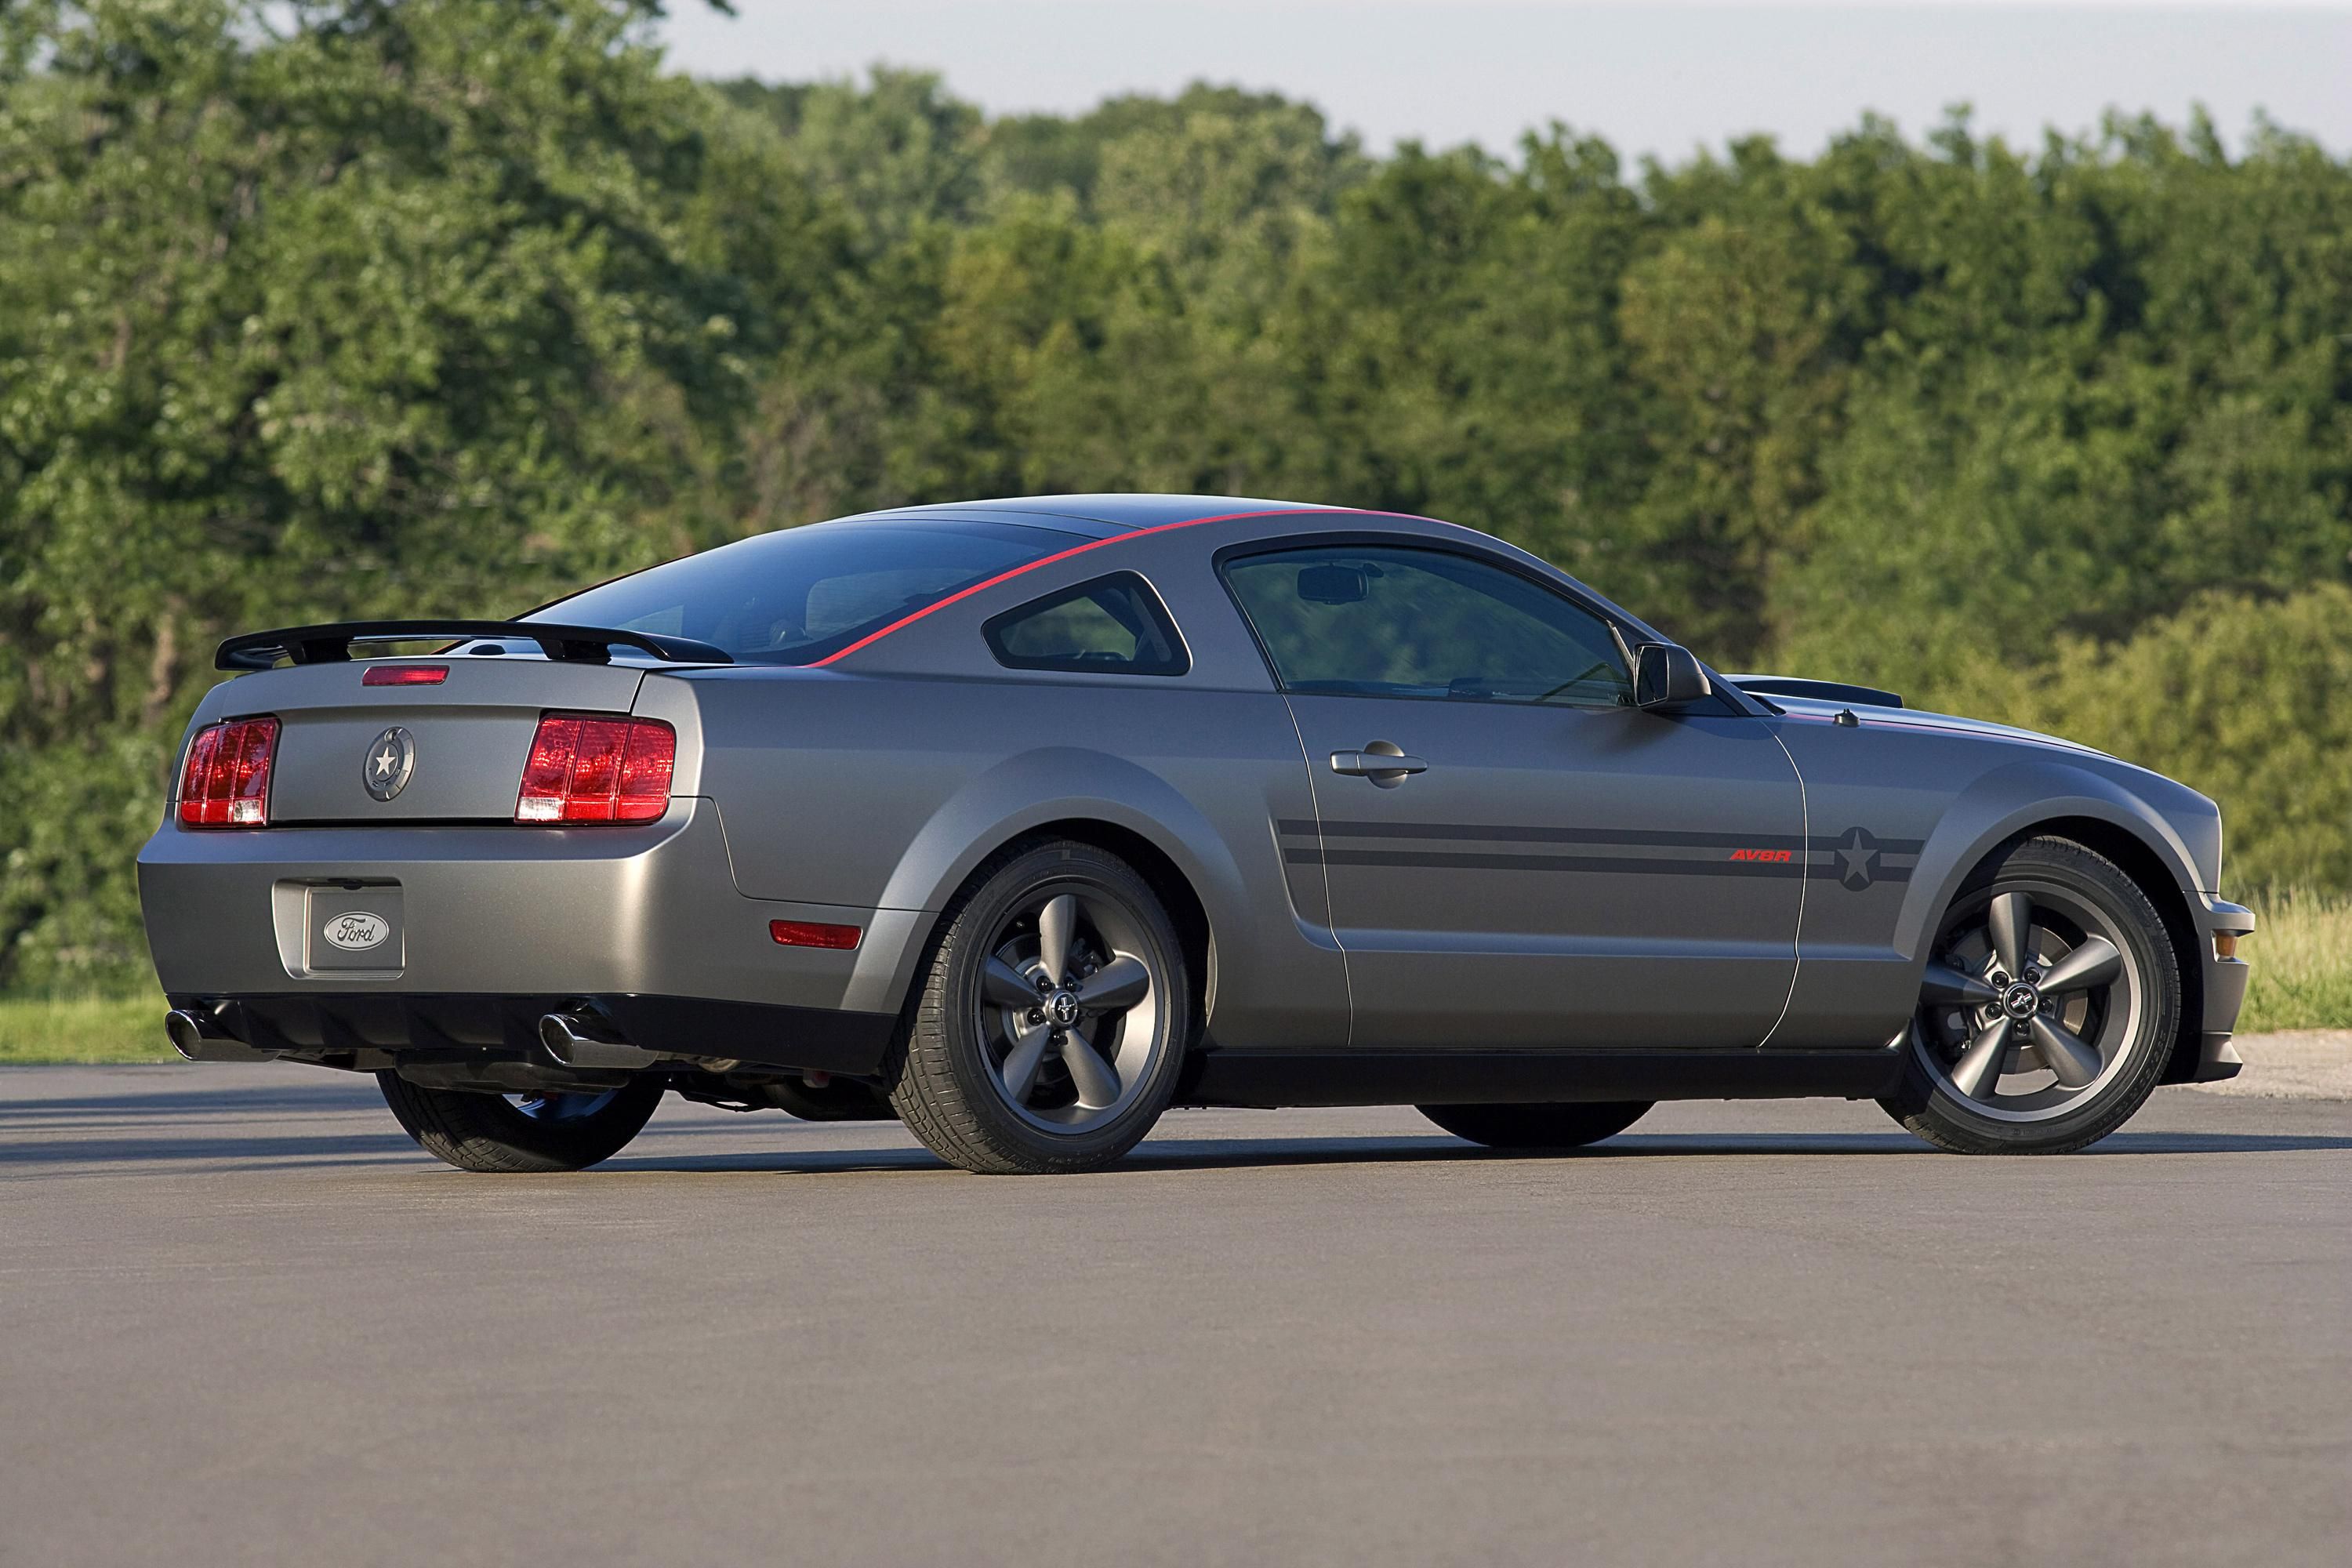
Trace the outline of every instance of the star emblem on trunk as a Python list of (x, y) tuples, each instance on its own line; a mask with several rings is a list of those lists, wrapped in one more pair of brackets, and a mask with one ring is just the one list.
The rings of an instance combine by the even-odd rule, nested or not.
[(414, 773), (415, 756), (413, 736), (404, 728), (395, 725), (381, 732), (370, 745), (363, 763), (362, 784), (370, 796), (380, 802), (388, 802), (401, 793)]

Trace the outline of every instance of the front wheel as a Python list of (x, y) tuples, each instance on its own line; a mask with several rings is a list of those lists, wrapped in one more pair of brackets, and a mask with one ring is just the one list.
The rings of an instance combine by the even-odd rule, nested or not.
[(1653, 1107), (1653, 1101), (1451, 1105), (1426, 1105), (1416, 1107), (1423, 1116), (1444, 1131), (1469, 1141), (1495, 1148), (1557, 1151), (1584, 1146), (1622, 1132)]
[(512, 1096), (425, 1088), (388, 1071), (377, 1073), (380, 1090), (401, 1125), (425, 1151), (459, 1169), (482, 1173), (542, 1173), (579, 1171), (616, 1154), (640, 1131), (660, 1103), (665, 1083), (659, 1077), (642, 1077), (621, 1089), (606, 1091)]
[(1964, 885), (1939, 926), (1908, 1037), (1908, 1061), (1903, 1091), (1881, 1104), (1902, 1124), (1939, 1149), (1968, 1153), (2050, 1153), (2077, 1150), (2107, 1135), (2136, 1112), (2158, 1081), (2179, 1027), (2182, 991), (2178, 960), (2159, 913), (2141, 888), (2107, 858), (2070, 841), (2042, 837), (2020, 842), (1993, 858)]

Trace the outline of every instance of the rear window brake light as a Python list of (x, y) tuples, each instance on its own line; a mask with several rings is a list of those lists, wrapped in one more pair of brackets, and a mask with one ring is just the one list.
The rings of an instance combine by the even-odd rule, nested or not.
[(367, 666), (361, 681), (363, 687), (436, 686), (445, 682), (449, 673), (449, 666), (396, 663), (383, 663)]

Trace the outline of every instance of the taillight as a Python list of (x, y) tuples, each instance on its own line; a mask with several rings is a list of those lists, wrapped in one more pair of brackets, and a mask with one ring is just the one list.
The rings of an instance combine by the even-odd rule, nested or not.
[(524, 825), (646, 821), (660, 817), (667, 809), (677, 741), (671, 726), (658, 721), (551, 712), (542, 716), (526, 763), (514, 820)]
[(177, 816), (182, 825), (194, 826), (266, 826), (269, 778), (279, 724), (275, 717), (257, 717), (211, 724), (197, 733), (189, 749), (178, 790)]

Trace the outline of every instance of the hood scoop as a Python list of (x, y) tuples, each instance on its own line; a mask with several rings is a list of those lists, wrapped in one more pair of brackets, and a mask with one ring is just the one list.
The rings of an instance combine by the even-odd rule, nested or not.
[(1856, 684), (1770, 675), (1730, 675), (1723, 678), (1738, 689), (1751, 695), (1789, 697), (1804, 700), (1901, 710), (1905, 704), (1900, 694)]

